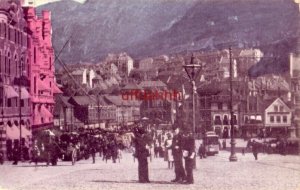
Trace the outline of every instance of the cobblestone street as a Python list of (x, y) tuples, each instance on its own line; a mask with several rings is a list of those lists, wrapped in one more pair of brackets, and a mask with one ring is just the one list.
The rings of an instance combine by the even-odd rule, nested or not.
[(247, 153), (243, 155), (237, 152), (238, 162), (228, 162), (230, 151), (221, 151), (218, 155), (209, 157), (201, 160), (197, 156), (197, 168), (194, 173), (195, 184), (191, 185), (175, 184), (170, 182), (174, 177), (173, 169), (167, 169), (167, 163), (161, 158), (154, 158), (149, 162), (150, 184), (141, 184), (137, 182), (137, 161), (134, 161), (131, 153), (123, 153), (123, 158), (120, 163), (114, 163), (110, 160), (106, 163), (97, 157), (96, 164), (92, 164), (92, 159), (79, 161), (74, 166), (69, 162), (59, 162), (57, 166), (51, 166), (47, 167), (45, 163), (41, 163), (35, 168), (34, 164), (24, 163), (15, 166), (8, 162), (1, 166), (0, 175), (0, 190), (65, 190), (70, 189), (74, 190), (113, 189), (141, 189), (145, 190), (150, 189), (207, 189), (211, 190), (228, 189), (234, 189), (238, 190), (249, 189), (262, 190), (260, 189), (275, 190), (300, 190), (300, 156), (285, 156), (274, 154), (260, 154), (257, 162), (251, 153)]

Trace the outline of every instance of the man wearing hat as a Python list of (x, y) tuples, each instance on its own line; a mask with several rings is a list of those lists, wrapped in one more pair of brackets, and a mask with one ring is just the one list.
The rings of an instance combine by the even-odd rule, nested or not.
[(135, 132), (135, 136), (133, 141), (135, 145), (135, 157), (137, 158), (138, 162), (138, 170), (139, 182), (142, 183), (147, 183), (151, 182), (149, 181), (148, 162), (147, 157), (150, 156), (149, 152), (149, 148), (148, 144), (149, 142), (148, 138), (146, 134), (146, 130), (144, 128), (140, 127), (139, 127), (133, 132)]
[(173, 182), (182, 182), (186, 177), (185, 172), (183, 167), (182, 154), (182, 136), (180, 132), (180, 130), (178, 126), (174, 126), (173, 131), (174, 129), (174, 134), (172, 142), (172, 152), (174, 160), (175, 172), (175, 179), (171, 181)]
[(182, 147), (183, 151), (183, 156), (185, 160), (185, 164), (186, 176), (187, 174), (186, 179), (184, 182), (186, 184), (193, 184), (194, 182), (193, 176), (193, 172), (195, 153), (195, 141), (192, 134), (191, 130), (187, 129), (185, 129), (183, 133)]

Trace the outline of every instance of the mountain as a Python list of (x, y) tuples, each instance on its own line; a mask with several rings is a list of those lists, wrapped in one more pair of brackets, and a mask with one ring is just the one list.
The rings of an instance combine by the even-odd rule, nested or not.
[[(275, 53), (286, 59), (270, 61), (278, 68), (270, 71), (265, 71), (265, 62), (260, 63), (259, 71), (252, 67), (252, 73), (276, 72), (287, 69), (286, 55), (293, 50), (293, 43), (296, 37), (296, 31), (298, 7), (290, 0), (198, 0), (88, 0), (83, 5), (70, 0), (64, 0), (39, 7), (43, 9), (52, 10), (53, 26), (53, 41), (57, 52), (72, 34), (69, 45), (63, 50), (62, 57), (66, 62), (91, 61), (96, 62), (102, 59), (107, 53), (125, 51), (135, 58), (140, 58), (189, 50), (207, 50), (233, 47), (255, 47), (263, 49), (264, 53), (271, 56)], [(279, 47), (284, 47), (284, 51), (280, 51)], [(267, 66), (273, 69), (275, 67)]]
[(40, 10), (46, 9), (52, 11), (53, 31), (53, 37), (54, 47), (56, 51), (60, 50), (71, 35), (72, 37), (69, 44), (62, 54), (62, 58), (68, 62), (81, 61), (98, 61), (109, 52), (119, 52), (131, 44), (144, 40), (158, 32), (167, 29), (175, 22), (185, 15), (186, 11), (194, 5), (195, 1), (191, 0), (187, 1), (177, 0), (168, 1), (156, 0), (89, 0), (82, 4), (69, 0), (63, 0), (58, 2), (52, 3), (39, 7)]

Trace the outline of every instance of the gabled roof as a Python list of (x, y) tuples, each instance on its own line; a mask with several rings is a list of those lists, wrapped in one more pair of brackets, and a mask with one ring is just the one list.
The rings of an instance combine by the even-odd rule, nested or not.
[(264, 100), (263, 102), (263, 106), (264, 110), (265, 110), (270, 107), (273, 103), (279, 99), (279, 101), (280, 101), (286, 106), (290, 109), (289, 103), (287, 103), (283, 100), (281, 98), (277, 97), (278, 98), (273, 98), (268, 100)]
[(122, 89), (123, 90), (128, 90), (141, 89), (141, 87), (137, 84), (133, 83), (129, 83), (125, 85)]
[(74, 105), (83, 106), (88, 106), (94, 104), (96, 104), (95, 98), (94, 100), (92, 97), (88, 96), (74, 96), (70, 98), (68, 102)]
[(106, 101), (117, 106), (140, 106), (141, 102), (142, 101), (134, 100), (126, 100), (122, 99), (122, 96), (110, 95), (105, 95), (104, 97)]
[(166, 84), (159, 80), (157, 81), (143, 81), (138, 85), (142, 88), (162, 88), (167, 87)]

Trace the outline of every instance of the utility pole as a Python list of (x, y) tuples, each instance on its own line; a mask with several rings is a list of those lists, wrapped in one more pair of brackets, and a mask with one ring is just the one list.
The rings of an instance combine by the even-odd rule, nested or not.
[(22, 103), (21, 94), (21, 85), (22, 69), (22, 63), (20, 63), (19, 66), (19, 79), (18, 83), (19, 87), (19, 120), (20, 132), (19, 136), (20, 135), (19, 139), (20, 143), (19, 141), (20, 157), (21, 162), (23, 159), (22, 143), (22, 128), (21, 124), (22, 114), (21, 101)]
[(100, 104), (99, 97), (99, 93), (97, 93), (97, 97), (98, 111), (97, 109), (98, 113), (97, 115), (98, 119), (98, 126), (100, 129)]
[(231, 153), (229, 159), (229, 161), (234, 162), (232, 161), (237, 161), (237, 158), (235, 152), (235, 147), (236, 143), (234, 137), (234, 123), (233, 119), (234, 115), (233, 104), (233, 87), (232, 80), (233, 76), (232, 71), (233, 70), (232, 63), (232, 50), (230, 46), (229, 50), (230, 64), (230, 109), (231, 117), (230, 122), (231, 128), (230, 132), (231, 140), (230, 145), (231, 143)]

